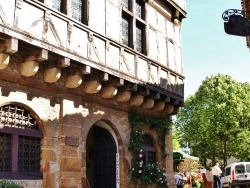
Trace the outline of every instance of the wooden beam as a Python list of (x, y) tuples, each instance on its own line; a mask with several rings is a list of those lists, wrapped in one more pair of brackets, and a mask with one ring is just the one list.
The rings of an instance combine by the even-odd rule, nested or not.
[(31, 55), (26, 58), (24, 62), (35, 61), (41, 62), (47, 60), (48, 60), (48, 50), (42, 49), (41, 50), (36, 52), (36, 53)]
[(11, 39), (7, 39), (4, 43), (4, 44), (0, 46), (0, 53), (4, 53), (11, 54), (16, 53), (18, 50), (18, 39), (12, 38)]
[(65, 57), (64, 57), (60, 59), (59, 59), (58, 63), (58, 67), (63, 68), (71, 66), (70, 65), (70, 59)]

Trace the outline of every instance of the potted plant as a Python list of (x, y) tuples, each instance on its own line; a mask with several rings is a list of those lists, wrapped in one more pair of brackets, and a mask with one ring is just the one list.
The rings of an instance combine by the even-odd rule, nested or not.
[(198, 173), (191, 173), (191, 183), (192, 187), (194, 187), (203, 188), (204, 186), (204, 181), (202, 175)]

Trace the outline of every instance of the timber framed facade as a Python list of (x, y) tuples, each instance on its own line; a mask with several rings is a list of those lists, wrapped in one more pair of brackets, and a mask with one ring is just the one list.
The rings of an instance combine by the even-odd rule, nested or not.
[[(95, 0), (0, 0), (0, 118), (1, 122), (0, 137), (0, 177), (14, 180), (20, 183), (25, 187), (64, 188), (95, 187), (122, 188), (135, 187), (129, 176), (132, 155), (128, 149), (131, 128), (128, 118), (128, 112), (132, 109), (138, 114), (169, 119), (178, 112), (184, 101), (184, 82), (181, 37), (181, 21), (186, 15), (185, 0), (98, 0), (98, 4)], [(163, 152), (157, 144), (158, 134), (150, 129), (150, 125), (145, 125), (144, 132), (152, 141), (148, 151), (155, 153), (157, 157), (163, 153), (168, 153), (166, 158), (160, 161), (165, 168), (170, 187), (174, 187), (173, 176), (172, 134), (170, 129), (165, 137), (166, 148)], [(100, 158), (103, 154), (108, 157)], [(102, 160), (107, 160), (103, 165)]]

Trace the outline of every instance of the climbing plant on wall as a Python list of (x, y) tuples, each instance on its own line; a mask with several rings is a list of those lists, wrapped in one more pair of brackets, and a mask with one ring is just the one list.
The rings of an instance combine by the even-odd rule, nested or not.
[(131, 110), (128, 114), (129, 122), (131, 126), (132, 129), (130, 135), (130, 144), (128, 149), (133, 152), (135, 153), (139, 153), (139, 151), (143, 148), (137, 147), (142, 145), (143, 140), (143, 136), (144, 134), (142, 130), (143, 126), (149, 125), (151, 130), (152, 129), (156, 129), (157, 131), (158, 138), (158, 142), (163, 152), (165, 148), (165, 138), (166, 132), (171, 125), (173, 121), (166, 118), (156, 117), (151, 117), (138, 114)]
[(128, 114), (129, 121), (132, 129), (130, 135), (130, 144), (128, 148), (133, 153), (133, 157), (134, 161), (133, 166), (131, 170), (131, 179), (136, 182), (140, 182), (142, 187), (146, 187), (153, 184), (159, 187), (167, 187), (167, 181), (165, 172), (165, 168), (160, 168), (158, 163), (144, 164), (142, 159), (143, 157), (143, 147), (142, 149), (144, 132), (143, 131), (143, 126), (150, 126), (150, 129), (154, 129), (157, 131), (158, 139), (158, 143), (161, 147), (162, 153), (165, 153), (165, 138), (166, 132), (172, 123), (172, 121), (165, 118), (161, 118), (145, 116), (138, 114), (131, 110)]

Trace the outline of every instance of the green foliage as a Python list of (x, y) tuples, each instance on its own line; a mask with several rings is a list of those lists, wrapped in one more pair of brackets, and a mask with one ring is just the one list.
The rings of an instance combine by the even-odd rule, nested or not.
[(175, 129), (173, 127), (172, 131), (172, 135), (173, 149), (175, 150), (179, 150), (180, 148), (180, 146), (177, 133)]
[(142, 146), (143, 141), (143, 137), (144, 133), (141, 131), (139, 131), (135, 130), (137, 131), (132, 130), (130, 136), (130, 144), (128, 148), (129, 150), (134, 152), (135, 154), (139, 153), (142, 148), (138, 147), (141, 146)]
[(161, 118), (145, 116), (138, 114), (133, 111), (130, 111), (128, 114), (129, 121), (132, 128), (132, 130), (130, 136), (130, 143), (129, 150), (134, 151), (132, 152), (137, 152), (142, 148), (138, 148), (138, 146), (140, 146), (143, 140), (142, 139), (143, 134), (142, 127), (146, 125), (149, 125), (151, 129), (155, 129), (157, 130), (158, 138), (158, 143), (162, 149), (163, 151), (165, 147), (165, 141), (164, 143), (166, 131), (172, 123), (172, 121), (165, 118)]
[(149, 185), (155, 184), (159, 186), (157, 187), (166, 187), (167, 185), (167, 180), (165, 172), (165, 169), (161, 169), (158, 167), (159, 165), (154, 163), (152, 164), (143, 164), (142, 156), (143, 158), (142, 149), (141, 152), (138, 156), (137, 159), (137, 161), (132, 169), (131, 176), (132, 181), (137, 181), (139, 180), (145, 187)]
[(205, 79), (195, 94), (187, 99), (184, 106), (177, 115), (177, 119), (175, 125), (179, 136), (180, 144), (183, 145), (188, 142), (193, 151), (194, 154), (199, 157), (202, 161), (206, 161), (206, 159), (219, 160), (224, 160), (224, 164), (226, 164), (226, 158), (234, 157), (240, 160), (246, 161), (250, 159), (250, 84), (237, 82), (229, 76), (219, 74)]
[(23, 187), (19, 185), (14, 182), (4, 179), (3, 179), (1, 180), (0, 181), (0, 187), (3, 188), (21, 188)]
[(128, 114), (129, 121), (132, 128), (133, 129), (140, 129), (144, 126), (146, 125), (150, 125), (152, 129), (153, 128), (156, 128), (161, 130), (165, 130), (168, 129), (172, 122), (172, 121), (165, 118), (151, 117), (138, 114), (133, 111), (130, 111)]
[(149, 125), (151, 129), (156, 129), (158, 136), (158, 143), (161, 147), (163, 152), (165, 149), (165, 137), (166, 131), (172, 123), (171, 121), (163, 118), (158, 118), (145, 116), (137, 114), (131, 110), (128, 115), (129, 121), (132, 129), (130, 135), (130, 144), (128, 149), (133, 152), (134, 159), (134, 163), (133, 167), (131, 171), (131, 178), (134, 182), (138, 181), (142, 184), (140, 185), (146, 187), (153, 184), (158, 186), (156, 187), (166, 187), (167, 183), (166, 175), (165, 173), (165, 169), (160, 169), (159, 164), (155, 163), (151, 164), (143, 164), (142, 158), (143, 156), (143, 148), (141, 148), (143, 144), (143, 137), (144, 133), (142, 130), (143, 126)]

